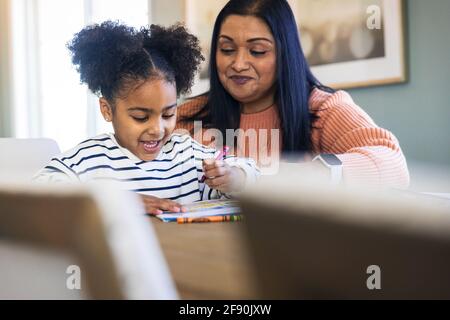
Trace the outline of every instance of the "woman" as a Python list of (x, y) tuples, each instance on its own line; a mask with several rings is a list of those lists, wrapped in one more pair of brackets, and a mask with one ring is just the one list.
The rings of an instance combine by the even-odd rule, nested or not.
[[(279, 146), (276, 135), (267, 140), (267, 150), (273, 154), (280, 150), (284, 153), (300, 152), (335, 154), (342, 163), (344, 181), (361, 182), (383, 186), (406, 187), (409, 183), (409, 175), (405, 159), (395, 136), (387, 130), (378, 127), (368, 115), (354, 103), (349, 94), (343, 91), (334, 91), (321, 85), (311, 72), (302, 50), (294, 16), (286, 0), (230, 0), (220, 13), (215, 22), (212, 40), (210, 64), (210, 91), (206, 94), (189, 101), (179, 107), (177, 129), (188, 129), (192, 135), (195, 120), (201, 121), (204, 127), (218, 129), (225, 138), (228, 129), (254, 130), (259, 140), (263, 131), (280, 130)], [(194, 138), (204, 143), (214, 142), (195, 135)], [(248, 146), (244, 146), (243, 153), (253, 157)], [(260, 164), (263, 156), (257, 159)], [(264, 151), (258, 147), (258, 152)]]

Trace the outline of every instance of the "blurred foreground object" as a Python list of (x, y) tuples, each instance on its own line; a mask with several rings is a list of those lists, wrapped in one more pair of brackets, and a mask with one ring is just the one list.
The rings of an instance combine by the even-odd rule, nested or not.
[[(289, 165), (281, 168), (279, 175), (263, 177), (260, 183), (242, 197), (242, 208), (247, 222), (248, 238), (262, 297), (268, 299), (419, 299), (450, 299), (450, 199), (409, 191), (372, 189), (361, 186), (336, 188), (318, 180), (315, 175)], [(446, 188), (429, 190), (446, 192)], [(380, 285), (378, 290), (373, 284)]]
[(177, 299), (177, 293), (151, 224), (144, 215), (144, 210), (136, 195), (114, 189), (108, 185), (76, 186), (19, 186), (1, 184), (0, 192), (0, 299)]

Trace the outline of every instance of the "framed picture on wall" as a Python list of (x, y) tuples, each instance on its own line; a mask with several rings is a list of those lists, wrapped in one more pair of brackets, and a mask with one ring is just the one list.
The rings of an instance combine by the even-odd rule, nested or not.
[(209, 87), (209, 61), (211, 41), (213, 30), (215, 20), (220, 11), (229, 0), (185, 0), (184, 2), (185, 20), (186, 26), (190, 32), (191, 32), (199, 38), (200, 43), (205, 60), (201, 66), (199, 76), (192, 90), (192, 95), (200, 94), (207, 91)]
[(336, 88), (350, 88), (397, 83), (406, 81), (406, 74), (404, 44), (403, 0), (289, 0), (298, 24), (302, 46), (313, 73), (323, 84)]

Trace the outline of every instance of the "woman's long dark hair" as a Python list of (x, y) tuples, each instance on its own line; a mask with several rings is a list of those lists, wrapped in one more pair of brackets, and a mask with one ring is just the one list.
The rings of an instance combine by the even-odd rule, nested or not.
[(220, 30), (225, 19), (230, 15), (253, 16), (262, 19), (269, 27), (276, 42), (277, 56), (277, 75), (275, 97), (275, 102), (278, 107), (282, 130), (283, 152), (311, 151), (311, 116), (309, 110), (309, 98), (313, 87), (323, 87), (311, 72), (301, 47), (297, 26), (292, 10), (286, 0), (231, 0), (221, 11), (216, 20), (212, 37), (210, 65), (210, 90), (208, 94), (208, 102), (204, 109), (190, 119), (202, 120), (206, 126), (219, 129), (225, 138), (227, 129), (238, 129), (240, 124), (240, 104), (225, 89), (219, 79), (216, 60), (216, 55)]

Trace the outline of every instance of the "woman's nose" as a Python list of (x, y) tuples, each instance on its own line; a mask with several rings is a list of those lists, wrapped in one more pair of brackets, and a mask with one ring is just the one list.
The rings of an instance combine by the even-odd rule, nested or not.
[(240, 72), (245, 70), (249, 68), (249, 64), (247, 54), (244, 50), (239, 50), (241, 51), (238, 51), (232, 66), (237, 72)]

